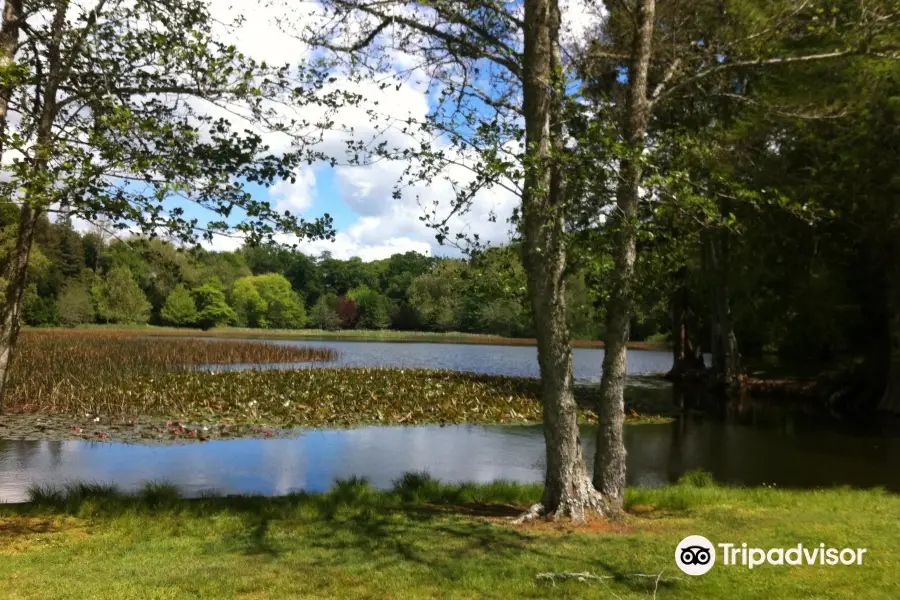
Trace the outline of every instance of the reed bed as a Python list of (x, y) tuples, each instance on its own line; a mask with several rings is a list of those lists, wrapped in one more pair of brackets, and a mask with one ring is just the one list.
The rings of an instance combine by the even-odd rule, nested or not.
[(332, 349), (277, 345), (249, 341), (207, 340), (184, 338), (149, 338), (135, 332), (92, 330), (49, 330), (45, 331), (26, 331), (22, 335), (11, 373), (5, 409), (14, 412), (69, 412), (93, 404), (111, 404), (114, 398), (124, 407), (123, 399), (134, 396), (136, 382), (155, 382), (172, 373), (194, 371), (198, 365), (217, 365), (325, 362), (335, 360), (339, 354)]
[[(332, 350), (236, 341), (177, 338), (146, 338), (132, 332), (84, 331), (25, 332), (13, 370), (5, 410), (23, 417), (40, 417), (32, 426), (40, 431), (60, 428), (59, 419), (68, 420), (61, 427), (83, 437), (161, 440), (185, 436), (201, 439), (239, 435), (282, 435), (297, 427), (344, 427), (371, 424), (394, 425), (472, 423), (539, 423), (543, 419), (538, 379), (435, 370), (367, 368), (220, 369), (198, 369), (197, 365), (214, 365), (321, 362), (338, 358)], [(580, 418), (593, 421), (597, 387), (578, 387), (576, 391)], [(632, 419), (653, 420), (654, 409), (631, 401)], [(7, 417), (5, 427), (19, 428)]]

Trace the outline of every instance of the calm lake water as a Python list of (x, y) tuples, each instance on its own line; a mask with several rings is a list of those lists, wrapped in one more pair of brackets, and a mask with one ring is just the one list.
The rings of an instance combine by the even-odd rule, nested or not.
[[(307, 431), (292, 439), (219, 441), (181, 446), (145, 446), (84, 442), (38, 442), (0, 441), (0, 499), (7, 502), (25, 500), (28, 485), (77, 480), (112, 482), (127, 490), (147, 481), (167, 481), (177, 484), (188, 496), (205, 492), (283, 494), (299, 490), (324, 491), (338, 478), (363, 475), (378, 487), (386, 487), (406, 471), (426, 471), (445, 482), (508, 480), (537, 483), (543, 478), (544, 448), (541, 426), (458, 426), (386, 427)], [(746, 485), (775, 484), (782, 487), (881, 486), (900, 492), (900, 475), (896, 467), (900, 458), (900, 441), (897, 437), (755, 427), (688, 417), (671, 424), (627, 426), (628, 477), (631, 484), (654, 486), (677, 480), (687, 469), (706, 468), (720, 481)], [(593, 455), (593, 427), (583, 427), (582, 439), (589, 462)]]
[[(307, 346), (332, 348), (341, 352), (341, 358), (336, 362), (305, 365), (315, 367), (386, 367), (442, 369), (491, 374), (538, 377), (537, 348), (529, 346), (502, 346), (494, 345), (388, 342), (329, 341), (309, 340), (293, 341), (265, 342), (291, 346)], [(630, 375), (636, 376), (649, 375), (667, 372), (671, 368), (672, 357), (670, 352), (638, 350), (631, 350), (628, 354), (627, 370)], [(583, 383), (600, 383), (604, 349), (575, 348), (573, 352), (573, 367), (576, 380)], [(274, 369), (291, 365), (272, 365)]]
[[(146, 481), (170, 481), (192, 496), (203, 492), (282, 494), (297, 490), (324, 491), (338, 478), (365, 476), (376, 486), (385, 487), (406, 471), (426, 471), (446, 482), (508, 480), (537, 483), (543, 478), (544, 446), (541, 426), (368, 427), (359, 429), (298, 431), (297, 437), (285, 439), (220, 441), (178, 446), (146, 446), (85, 442), (36, 442), (0, 440), (0, 501), (24, 501), (29, 485), (79, 480), (110, 482), (128, 490)], [(768, 406), (745, 401), (714, 414), (689, 413), (670, 424), (627, 426), (628, 480), (635, 485), (660, 485), (677, 480), (685, 472), (699, 467), (711, 471), (717, 480), (742, 485), (774, 484), (781, 487), (880, 486), (900, 492), (900, 439), (895, 430), (848, 426), (818, 415), (784, 406)], [(275, 342), (273, 343), (330, 346), (344, 352), (338, 366), (426, 367), (514, 375), (537, 375), (536, 350), (531, 347), (333, 341), (313, 342)], [(635, 376), (667, 371), (671, 357), (665, 352), (634, 351), (629, 353), (629, 374)], [(574, 356), (576, 376), (580, 381), (599, 381), (603, 350), (575, 349)], [(636, 377), (630, 392), (660, 394), (674, 403), (673, 389), (665, 384)], [(593, 428), (583, 427), (582, 438), (589, 464), (593, 456)]]

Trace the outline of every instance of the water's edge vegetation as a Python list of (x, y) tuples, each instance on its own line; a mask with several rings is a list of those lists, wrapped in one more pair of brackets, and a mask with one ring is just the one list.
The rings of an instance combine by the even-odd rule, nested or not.
[[(508, 337), (499, 335), (451, 331), (441, 332), (367, 329), (331, 330), (311, 328), (293, 329), (265, 329), (223, 326), (206, 330), (152, 325), (84, 325), (68, 328), (46, 327), (25, 327), (22, 331), (41, 332), (51, 331), (70, 332), (81, 332), (138, 333), (151, 336), (246, 339), (301, 340), (378, 341), (426, 343), (483, 344), (505, 346), (536, 346), (536, 339), (529, 337)], [(629, 341), (628, 348), (635, 350), (670, 351), (672, 346), (666, 341)], [(571, 339), (572, 348), (604, 348), (603, 340)]]
[[(168, 336), (148, 338), (130, 330), (27, 331), (23, 336), (4, 409), (9, 413), (0, 423), (0, 439), (94, 439), (150, 443), (242, 437), (271, 437), (294, 435), (297, 428), (474, 423), (541, 423), (540, 385), (537, 379), (436, 370), (369, 368), (317, 368), (217, 370), (197, 366), (325, 363), (338, 357), (334, 350), (227, 340), (211, 341)], [(634, 398), (629, 403), (629, 417), (632, 422), (659, 422), (667, 419), (673, 408)], [(593, 386), (577, 386), (580, 419), (593, 420), (598, 389)]]

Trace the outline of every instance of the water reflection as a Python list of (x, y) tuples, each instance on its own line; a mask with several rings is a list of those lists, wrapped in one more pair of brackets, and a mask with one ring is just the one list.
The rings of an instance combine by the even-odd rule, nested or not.
[[(337, 477), (364, 476), (378, 487), (386, 487), (405, 471), (427, 471), (443, 481), (489, 481), (500, 479), (537, 483), (543, 476), (544, 452), (541, 426), (493, 426), (463, 425), (446, 427), (371, 427), (349, 430), (307, 431), (293, 439), (219, 441), (192, 445), (161, 447), (117, 445), (93, 442), (36, 442), (0, 441), (0, 500), (23, 501), (29, 485), (75, 480), (111, 481), (128, 490), (148, 480), (165, 480), (177, 484), (190, 496), (209, 490), (233, 493), (285, 494), (295, 490), (325, 491)], [(689, 469), (702, 468), (711, 471), (717, 480), (746, 485), (773, 484), (785, 487), (854, 486), (883, 486), (900, 492), (900, 476), (895, 467), (900, 456), (900, 440), (893, 435), (872, 433), (862, 435), (816, 427), (764, 427), (685, 416), (670, 424), (626, 427), (629, 483), (652, 486), (674, 481)], [(593, 455), (594, 429), (585, 425), (581, 436), (588, 458)]]
[[(219, 441), (183, 446), (132, 446), (94, 442), (35, 442), (0, 440), (0, 501), (22, 501), (29, 485), (81, 480), (112, 482), (127, 490), (149, 481), (172, 481), (192, 496), (211, 489), (226, 493), (284, 494), (296, 490), (325, 491), (337, 477), (364, 476), (377, 486), (386, 487), (406, 471), (427, 471), (441, 480), (485, 482), (500, 479), (527, 482), (540, 482), (545, 467), (542, 426), (457, 426), (403, 427), (301, 432), (293, 439)], [(704, 467), (719, 481), (745, 485), (774, 484), (785, 487), (852, 486), (882, 486), (900, 492), (900, 474), (895, 467), (900, 456), (900, 438), (896, 431), (842, 424), (805, 407), (755, 402), (746, 397), (724, 401), (720, 398), (706, 399), (643, 376), (668, 369), (671, 355), (663, 352), (629, 351), (629, 398), (635, 406), (666, 406), (682, 416), (670, 424), (627, 426), (628, 478), (632, 485), (660, 485), (677, 480), (686, 471)], [(275, 343), (333, 347), (343, 353), (337, 366), (423, 367), (526, 376), (537, 376), (536, 349), (531, 347), (332, 341), (288, 341)], [(599, 348), (574, 350), (575, 377), (583, 382), (599, 382), (603, 353)], [(594, 455), (594, 428), (584, 427), (581, 434), (587, 458)]]

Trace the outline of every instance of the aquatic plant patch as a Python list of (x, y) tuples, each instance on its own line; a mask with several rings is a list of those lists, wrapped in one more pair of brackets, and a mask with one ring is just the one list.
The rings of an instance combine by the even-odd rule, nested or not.
[(14, 412), (70, 412), (82, 406), (80, 400), (91, 394), (110, 394), (107, 404), (117, 401), (120, 411), (127, 412), (131, 383), (136, 376), (153, 379), (172, 372), (194, 370), (199, 365), (257, 364), (323, 362), (335, 360), (340, 354), (333, 349), (275, 345), (261, 342), (180, 338), (151, 338), (135, 332), (94, 330), (49, 330), (23, 332), (11, 372), (4, 410)]
[[(200, 340), (184, 338), (147, 338), (133, 333), (98, 330), (27, 332), (13, 370), (5, 409), (9, 414), (0, 425), (0, 439), (83, 439), (137, 442), (198, 441), (235, 437), (276, 437), (295, 434), (295, 428), (468, 423), (539, 423), (543, 419), (538, 379), (448, 371), (371, 368), (303, 368), (297, 363), (326, 361), (337, 357), (333, 350), (228, 340)], [(629, 401), (629, 418), (633, 421), (658, 421), (665, 407), (640, 401), (640, 394)], [(577, 387), (581, 419), (593, 421), (597, 386)], [(198, 370), (197, 365), (262, 364), (293, 363), (294, 369)]]

